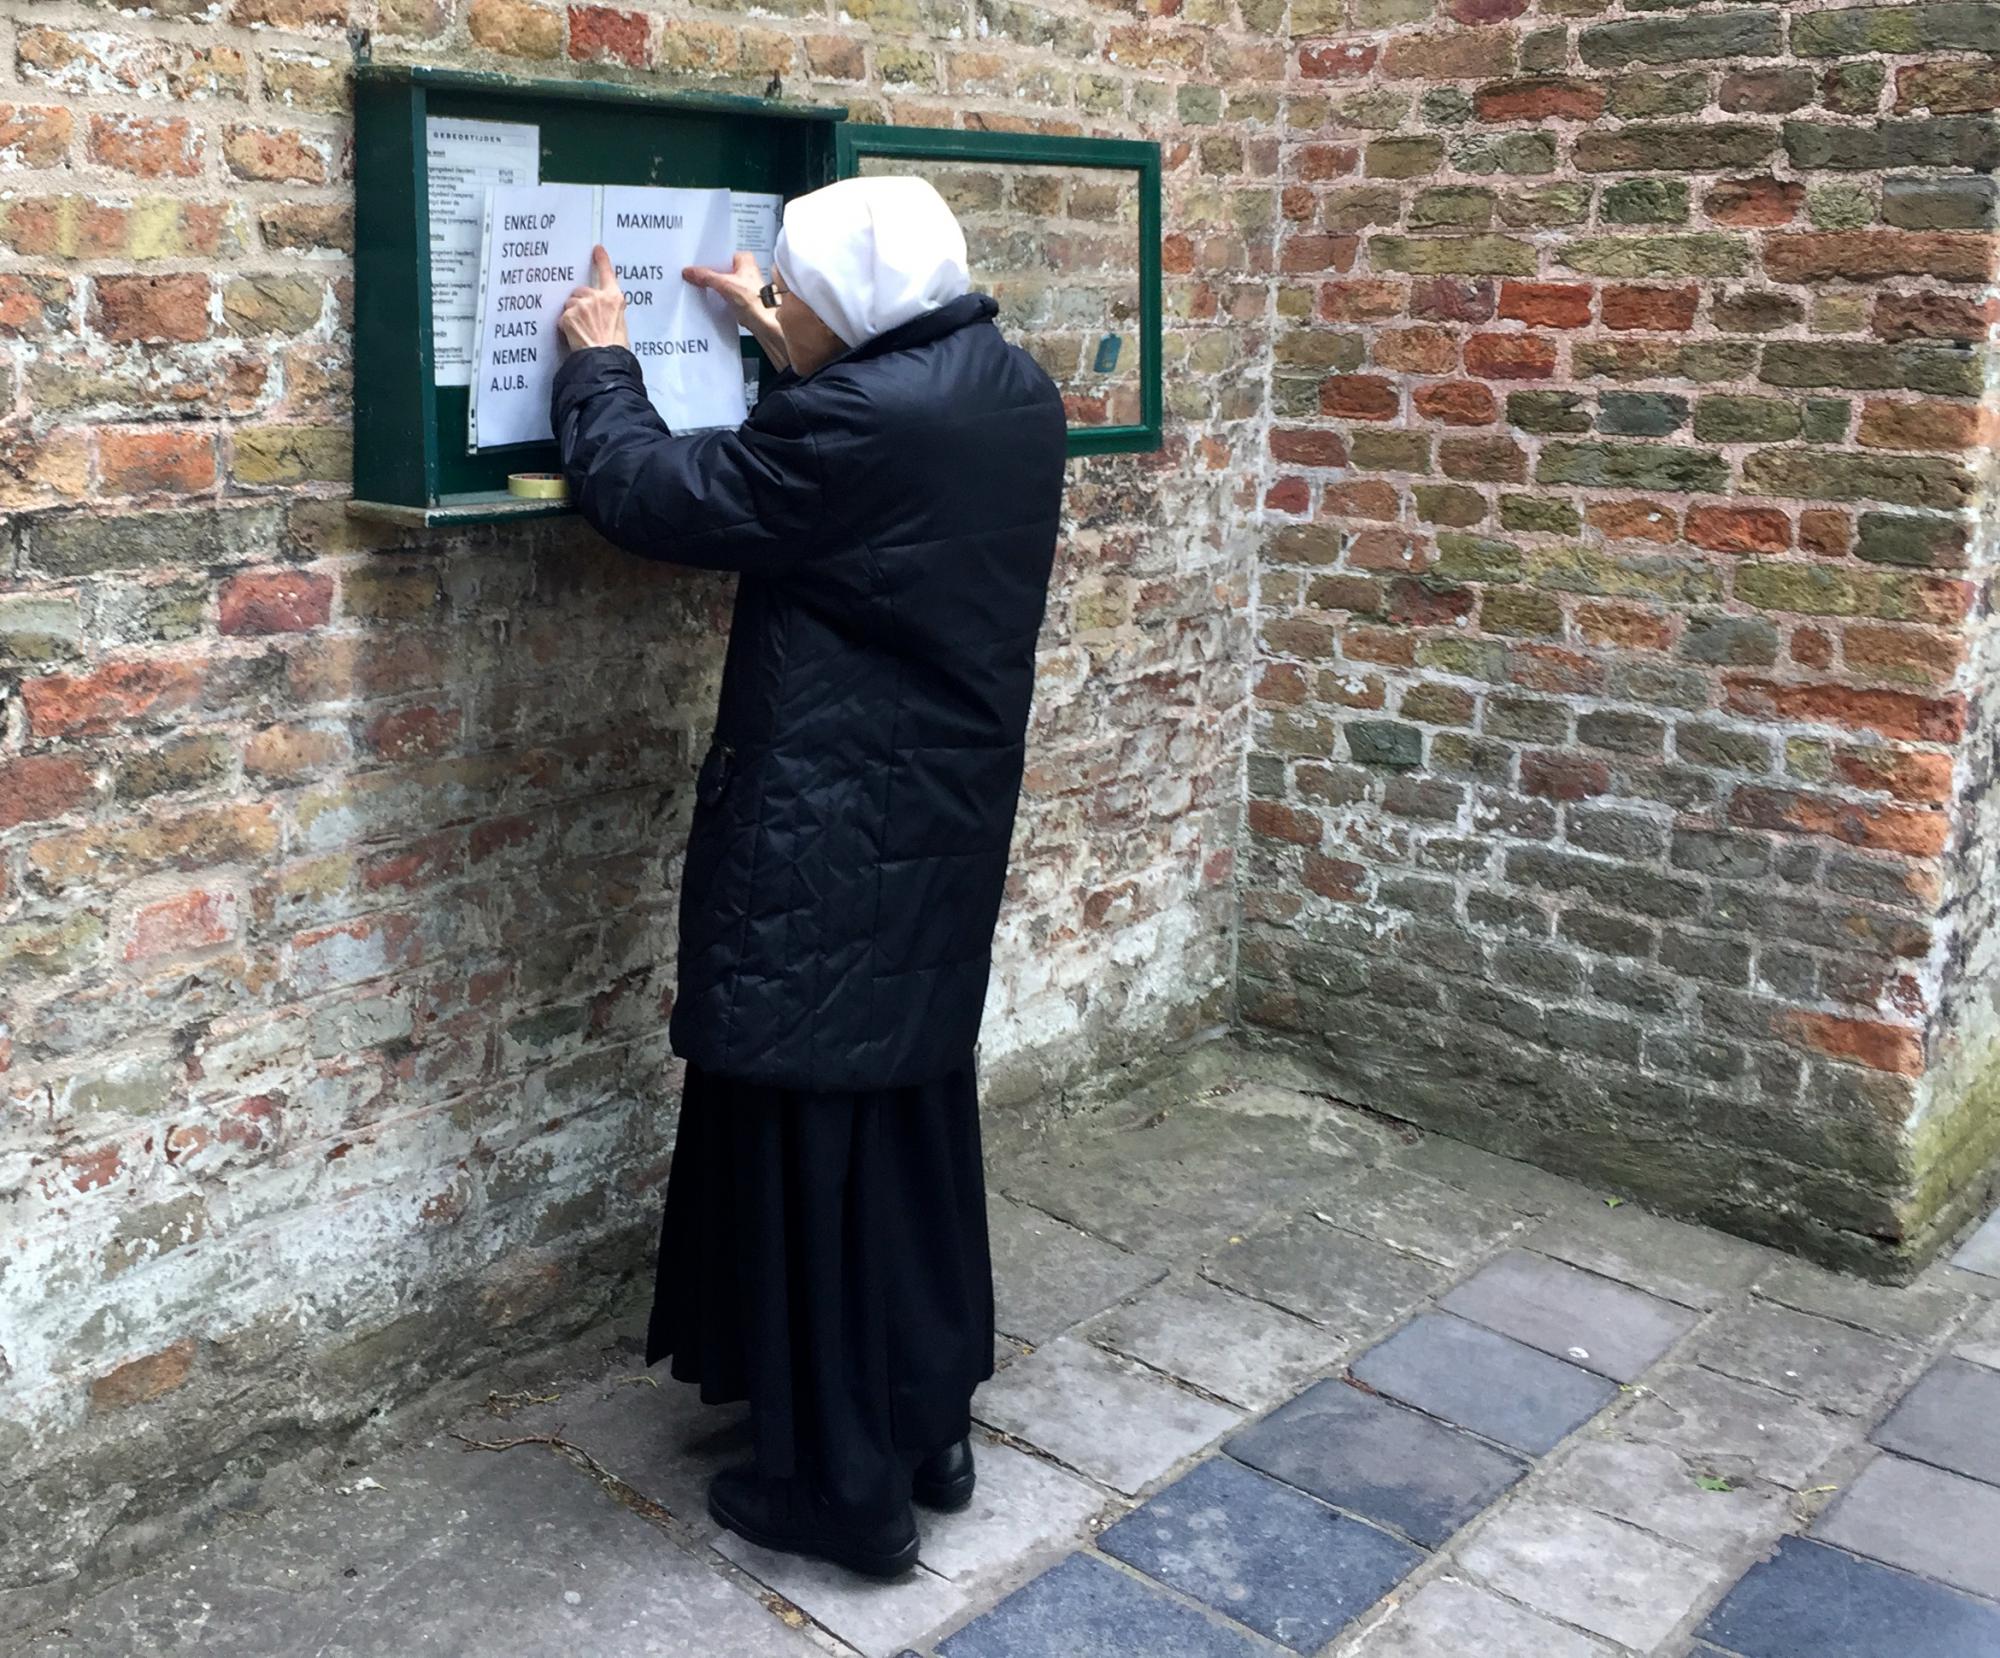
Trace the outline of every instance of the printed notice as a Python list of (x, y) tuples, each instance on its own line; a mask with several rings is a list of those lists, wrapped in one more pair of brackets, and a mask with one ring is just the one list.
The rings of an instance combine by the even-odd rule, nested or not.
[(551, 439), (550, 385), (562, 351), (557, 321), (571, 289), (588, 280), (591, 249), (602, 242), (624, 291), (630, 347), (641, 366), (648, 398), (672, 431), (739, 425), (747, 413), (742, 359), (728, 302), (688, 284), (680, 274), (686, 265), (728, 266), (733, 252), (733, 227), (727, 190), (549, 184), (529, 190), (494, 189), (488, 197), (478, 301), (479, 326), (468, 435), (473, 450)]
[(476, 305), (485, 195), (488, 188), (536, 186), (539, 182), (539, 129), (536, 125), (431, 117), (426, 122), (434, 377), (437, 386), (469, 386), (476, 331)]
[(583, 185), (550, 185), (529, 189), (494, 189), (488, 193), (479, 266), (478, 330), (468, 427), (469, 447), (476, 450), (552, 439), (549, 410), (552, 380), (560, 355), (558, 319), (570, 291), (585, 280), (596, 235), (596, 188)]
[[(754, 256), (762, 281), (768, 284), (772, 279), (773, 257), (784, 197), (777, 194), (732, 192), (730, 197), (734, 231), (734, 250), (748, 251)], [(748, 330), (739, 327), (739, 335), (748, 336)], [(726, 269), (732, 260), (726, 258), (721, 262)]]

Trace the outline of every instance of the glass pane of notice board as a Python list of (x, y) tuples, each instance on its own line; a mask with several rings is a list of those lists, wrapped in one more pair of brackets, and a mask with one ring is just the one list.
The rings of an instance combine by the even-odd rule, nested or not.
[[(532, 148), (541, 183), (677, 185), (792, 196), (856, 171), (908, 171), (933, 176), (965, 220), (977, 284), (1002, 299), (1002, 323), (1058, 377), (1070, 404), (1072, 453), (1159, 445), (1159, 152), (1155, 144), (850, 126), (842, 110), (694, 92), (650, 92), (607, 83), (531, 80), (412, 66), (364, 66), (356, 70), (356, 356), (355, 513), (419, 523), (467, 523), (569, 512), (567, 504), (517, 499), (505, 493), (508, 473), (556, 469), (553, 443), (471, 453), (466, 444), (468, 390), (434, 348), (433, 305), (432, 256), (433, 221), (426, 138), (429, 122), (480, 123), (474, 130)], [(974, 161), (1013, 168), (997, 196), (953, 172)], [(762, 362), (746, 338), (745, 359)]]

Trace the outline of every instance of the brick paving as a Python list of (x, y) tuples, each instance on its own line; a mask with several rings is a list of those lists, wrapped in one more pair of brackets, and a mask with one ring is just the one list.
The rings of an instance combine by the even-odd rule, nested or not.
[(834, 1654), (872, 1658), (1614, 1658), (1994, 1658), (2000, 1636), (2000, 1222), (1992, 1220), (1905, 1288), (1837, 1277), (1747, 1241), (1679, 1224), (1529, 1168), (1281, 1089), (1251, 1084), (1218, 1097), (1074, 1123), (993, 1169), (1000, 1371), (978, 1398), (980, 1494), (965, 1514), (924, 1517), (920, 1568), (887, 1588), (756, 1549), (715, 1531), (700, 1500), (707, 1474), (746, 1454), (744, 1416), (633, 1365), (640, 1308), (604, 1332), (597, 1361), (486, 1399), (431, 1402), (347, 1457), (274, 1475), (264, 1500), (12, 1648), (10, 1658), (492, 1653), (633, 1658)]

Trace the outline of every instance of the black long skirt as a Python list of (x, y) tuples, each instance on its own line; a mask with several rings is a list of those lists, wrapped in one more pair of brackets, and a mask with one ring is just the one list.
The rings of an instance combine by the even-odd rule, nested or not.
[(688, 1068), (667, 1189), (646, 1362), (670, 1355), (672, 1376), (699, 1385), (705, 1403), (749, 1401), (758, 1471), (777, 1479), (803, 1474), (837, 1502), (863, 1510), (906, 1499), (913, 1463), (968, 1433), (972, 1390), (992, 1374), (993, 1295), (975, 1074), (970, 1065), (932, 1083), (882, 1091), (806, 1093), (750, 1084)]

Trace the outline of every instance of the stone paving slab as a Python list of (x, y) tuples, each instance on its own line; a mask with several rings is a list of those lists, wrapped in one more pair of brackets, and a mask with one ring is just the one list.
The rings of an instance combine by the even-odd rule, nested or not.
[(170, 1570), (100, 1596), (68, 1621), (68, 1637), (52, 1636), (22, 1649), (22, 1658), (264, 1658), (293, 1653), (338, 1658), (425, 1653), (447, 1658), (570, 1653), (613, 1654), (628, 1658), (803, 1658), (820, 1650), (708, 1565), (681, 1550), (656, 1524), (620, 1504), (568, 1459), (537, 1445), (492, 1454), (441, 1442), (390, 1458), (347, 1487), (225, 1529)]
[(1698, 1633), (1713, 1646), (1742, 1658), (1988, 1658), (2000, 1650), (2000, 1608), (1950, 1588), (1813, 1541), (1790, 1537), (1782, 1540), (1771, 1557), (1754, 1565), (1702, 1624)]
[(1908, 1456), (2000, 1486), (2000, 1372), (1956, 1358), (1946, 1358), (1925, 1372), (1870, 1436), (1875, 1443)]
[(1098, 1558), (1078, 1554), (1040, 1576), (940, 1644), (940, 1658), (1264, 1658), (1281, 1650), (1175, 1599)]
[(1971, 1298), (1930, 1281), (1890, 1287), (1832, 1272), (1796, 1258), (1778, 1257), (1759, 1275), (1753, 1287), (1757, 1295), (1796, 1310), (1858, 1326), (1878, 1334), (1907, 1341), (1923, 1341), (1965, 1310)]
[(1448, 1283), (1451, 1275), (1439, 1265), (1331, 1226), (1307, 1215), (1274, 1232), (1237, 1243), (1221, 1251), (1204, 1269), (1211, 1279), (1304, 1316), (1339, 1333), (1362, 1337), (1390, 1326)]
[(1191, 1394), (1129, 1362), (1104, 1353), (1075, 1336), (1065, 1336), (1010, 1366), (980, 1389), (973, 1404), (977, 1419), (1035, 1446), (1111, 1488), (1132, 1496), (1242, 1420), (1240, 1412)]
[(1131, 1357), (1244, 1408), (1257, 1411), (1292, 1397), (1308, 1381), (1334, 1367), (1344, 1351), (1343, 1344), (1321, 1327), (1289, 1313), (1197, 1279), (1163, 1283), (1092, 1321), (1080, 1333), (1093, 1343)]
[(1449, 1314), (1421, 1316), (1353, 1362), (1351, 1373), (1377, 1391), (1532, 1456), (1545, 1453), (1617, 1397), (1619, 1388), (1611, 1381)]
[(1952, 1256), (1953, 1263), (1962, 1269), (1993, 1278), (2000, 1278), (2000, 1210), (1995, 1210), (1966, 1240)]
[(1696, 1339), (1694, 1357), (1709, 1368), (1807, 1400), (1830, 1411), (1870, 1416), (1901, 1384), (1916, 1355), (1903, 1344), (1832, 1321), (1755, 1299), (1744, 1306), (1723, 1310)]
[(1327, 1380), (1229, 1441), (1225, 1448), (1235, 1459), (1353, 1514), (1387, 1525), (1426, 1547), (1440, 1544), (1523, 1476), (1527, 1465), (1513, 1456), (1425, 1416), (1336, 1380)]
[(1920, 1463), (1884, 1455), (1871, 1462), (1812, 1527), (1812, 1536), (2000, 1602), (2000, 1488)]
[(1505, 1240), (1531, 1223), (1528, 1214), (1491, 1201), (1468, 1203), (1464, 1192), (1447, 1184), (1388, 1164), (1374, 1167), (1320, 1207), (1326, 1219), (1335, 1226), (1452, 1268), (1467, 1266), (1489, 1254)]
[(1536, 1478), (1534, 1495), (1547, 1502), (1591, 1509), (1655, 1533), (1694, 1552), (1715, 1559), (1738, 1559), (1745, 1548), (1776, 1533), (1786, 1521), (1788, 1507), (1784, 1494), (1764, 1486), (1739, 1485), (1727, 1490), (1706, 1489), (1697, 1482), (1699, 1477), (1721, 1478), (1697, 1461), (1686, 1461), (1669, 1447), (1617, 1438), (1608, 1432), (1582, 1438)]
[(1994, 1369), (2000, 1369), (2000, 1302), (1995, 1302), (1966, 1327), (1953, 1351), (1955, 1356)]
[(1794, 1490), (1804, 1486), (1838, 1448), (1860, 1440), (1859, 1423), (1831, 1416), (1790, 1396), (1691, 1364), (1672, 1365), (1649, 1377), (1618, 1419), (1618, 1430), (1635, 1438), (1670, 1447), (1717, 1475), (1757, 1476)]
[[(872, 1582), (826, 1562), (764, 1550), (731, 1533), (721, 1532), (713, 1545), (717, 1552), (787, 1600), (866, 1658), (890, 1658), (958, 1616), (971, 1604), (971, 1589), (937, 1575), (921, 1566), (891, 1582)], [(710, 1650), (719, 1654), (728, 1650), (719, 1646)]]
[(1429, 1581), (1355, 1643), (1341, 1649), (1345, 1658), (1606, 1658), (1615, 1650), (1594, 1638), (1547, 1619), (1484, 1588), (1442, 1576)]
[(1482, 1202), (1499, 1204), (1530, 1215), (1551, 1216), (1603, 1207), (1603, 1197), (1583, 1185), (1522, 1161), (1502, 1156), (1464, 1142), (1437, 1135), (1427, 1135), (1390, 1153), (1395, 1164), (1462, 1189)]
[(1224, 1457), (1204, 1462), (1103, 1533), (1101, 1549), (1162, 1582), (1298, 1652), (1315, 1652), (1380, 1598), (1425, 1557), (1420, 1550)]
[(1448, 1311), (1617, 1381), (1633, 1381), (1697, 1322), (1694, 1312), (1619, 1283), (1527, 1251), (1507, 1252), (1444, 1296), (1440, 1304)]
[(1542, 1499), (1525, 1497), (1494, 1514), (1458, 1552), (1459, 1562), (1505, 1594), (1543, 1612), (1633, 1648), (1647, 1651), (1662, 1641), (1723, 1578), (1723, 1568), (1657, 1536), (1589, 1511), (1558, 1506)]
[(996, 1324), (1000, 1331), (1030, 1345), (1039, 1345), (1165, 1276), (1166, 1264), (1119, 1249), (1024, 1205), (994, 1196), (988, 1203), (989, 1234), (994, 1276)]
[(977, 1478), (972, 1504), (957, 1513), (943, 1514), (917, 1509), (923, 1566), (949, 1581), (960, 1582), (1007, 1573), (1034, 1553), (1070, 1539), (1081, 1538), (1107, 1502), (1102, 1492), (1087, 1482), (1029, 1454), (975, 1435), (973, 1446)]
[(1529, 1249), (1688, 1307), (1704, 1311), (1738, 1294), (1778, 1257), (1776, 1252), (1746, 1240), (1656, 1215), (1630, 1202), (1611, 1207), (1599, 1203), (1546, 1220), (1523, 1240)]

